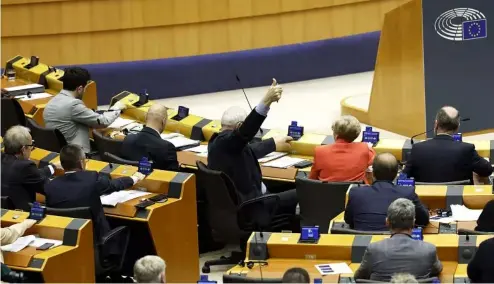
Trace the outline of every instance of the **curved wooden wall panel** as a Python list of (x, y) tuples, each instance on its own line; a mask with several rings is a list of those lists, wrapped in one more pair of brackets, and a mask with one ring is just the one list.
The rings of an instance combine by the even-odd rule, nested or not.
[(233, 51), (297, 43), (362, 33), (380, 29), (386, 12), (409, 0), (2, 0), (2, 55), (4, 60), (19, 54), (37, 55), (54, 65), (127, 61), (195, 55)]

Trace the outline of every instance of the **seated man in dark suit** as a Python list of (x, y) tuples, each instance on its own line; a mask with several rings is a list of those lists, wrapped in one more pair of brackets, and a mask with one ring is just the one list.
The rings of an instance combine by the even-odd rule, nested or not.
[(442, 265), (438, 258), (435, 245), (426, 242), (412, 239), (411, 234), (414, 226), (415, 210), (413, 203), (409, 200), (404, 198), (399, 198), (390, 204), (387, 214), (386, 223), (389, 227), (392, 233), (391, 237), (378, 242), (370, 243), (365, 252), (360, 266), (354, 275), (354, 279), (368, 279), (381, 282), (389, 282), (394, 273), (408, 273), (412, 275), (417, 279), (423, 279), (438, 276), (442, 269)]
[[(262, 175), (258, 159), (274, 151), (286, 151), (290, 147), (288, 143), (292, 137), (272, 138), (263, 140), (262, 142), (250, 143), (260, 128), (267, 115), (270, 105), (281, 98), (282, 89), (273, 78), (273, 83), (266, 94), (263, 99), (248, 116), (240, 107), (233, 107), (224, 112), (221, 120), (222, 128), (221, 132), (213, 135), (208, 146), (208, 168), (215, 170), (222, 171), (231, 178), (236, 187), (240, 203), (260, 196), (266, 192), (266, 188), (262, 181)], [(280, 197), (280, 211), (288, 212), (294, 212), (297, 202), (296, 190), (292, 189), (278, 194)]]
[(434, 129), (436, 135), (434, 138), (426, 141), (414, 144), (412, 148), (410, 157), (404, 170), (408, 177), (412, 177), (419, 182), (428, 182), (435, 183), (466, 180), (470, 180), (473, 185), (473, 172), (477, 173), (480, 177), (486, 177), (492, 174), (493, 170), (491, 164), (486, 160), (479, 156), (473, 144), (454, 141), (452, 135), (458, 132), (460, 124), (460, 116), (458, 111), (454, 108), (446, 105), (437, 112)]
[(494, 253), (494, 238), (490, 238), (482, 242), (479, 247), (473, 258), (468, 265), (467, 270), (468, 277), (470, 278), (473, 283), (494, 283), (494, 263), (493, 259)]
[(426, 226), (429, 222), (429, 215), (428, 211), (420, 201), (413, 187), (398, 186), (393, 183), (398, 171), (398, 163), (395, 157), (389, 153), (381, 153), (373, 160), (373, 173), (375, 181), (371, 186), (354, 187), (350, 190), (348, 203), (345, 212), (345, 222), (349, 224), (351, 228), (358, 230), (371, 231), (383, 231), (388, 230), (385, 221), (388, 208), (392, 202), (399, 198), (406, 198), (412, 201), (415, 206), (416, 225)]
[(31, 152), (34, 148), (34, 141), (31, 136), (28, 128), (19, 125), (12, 127), (7, 131), (3, 140), (4, 148), (4, 152), (1, 156), (1, 192), (2, 196), (9, 196), (13, 203), (16, 209), (20, 209), (24, 211), (30, 211), (30, 206), (27, 204), (36, 200), (36, 193), (44, 194), (44, 187), (49, 178), (55, 173), (55, 165), (49, 165), (38, 169), (35, 163), (29, 160)]
[(163, 170), (178, 171), (179, 167), (177, 159), (177, 151), (173, 144), (167, 141), (162, 139), (160, 135), (165, 128), (167, 117), (167, 111), (166, 107), (159, 104), (153, 104), (149, 109), (146, 115), (146, 126), (137, 134), (130, 134), (126, 136), (123, 142), (121, 153), (122, 157), (129, 160), (138, 161), (145, 157), (154, 162), (153, 163), (153, 168)]
[(111, 180), (107, 175), (92, 171), (88, 171), (84, 170), (86, 166), (85, 154), (81, 146), (70, 144), (62, 148), (60, 155), (61, 164), (65, 171), (64, 175), (56, 178), (45, 186), (46, 202), (47, 207), (61, 208), (90, 207), (93, 219), (95, 241), (99, 241), (104, 235), (110, 231), (110, 227), (106, 219), (101, 202), (100, 196), (112, 193), (112, 192), (131, 188), (134, 184), (143, 179), (144, 175), (137, 173), (130, 177), (124, 177)]

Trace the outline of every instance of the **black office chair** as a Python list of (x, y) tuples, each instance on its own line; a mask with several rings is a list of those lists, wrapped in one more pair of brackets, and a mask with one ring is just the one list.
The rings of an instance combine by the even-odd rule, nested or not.
[(282, 279), (280, 278), (255, 278), (238, 275), (233, 275), (223, 274), (223, 283), (282, 283)]
[[(434, 283), (439, 280), (437, 277), (429, 277), (431, 278), (421, 279), (417, 279), (417, 282), (420, 283)], [(388, 282), (378, 281), (366, 279), (355, 279), (355, 282), (358, 283), (390, 283)]]
[(459, 181), (441, 182), (436, 183), (424, 182), (420, 182), (416, 181), (415, 184), (416, 185), (470, 185), (472, 184), (470, 180), (461, 180)]
[(51, 129), (42, 127), (33, 120), (27, 117), (27, 126), (31, 131), (32, 138), (35, 140), (36, 146), (42, 149), (53, 152), (59, 153), (64, 146), (67, 145), (67, 141), (59, 129)]
[(361, 235), (391, 235), (390, 231), (367, 231), (357, 230), (342, 226), (341, 226), (336, 225), (331, 228), (331, 234), (342, 234)]
[(15, 206), (13, 202), (10, 198), (9, 196), (1, 196), (1, 208), (4, 209), (11, 210), (15, 210)]
[[(263, 208), (268, 205), (278, 202), (279, 197), (275, 195), (267, 195), (247, 201), (239, 205), (238, 200), (237, 192), (232, 180), (227, 175), (222, 172), (209, 169), (204, 163), (197, 161), (196, 164), (198, 168), (196, 184), (204, 188), (207, 205), (208, 221), (212, 231), (213, 238), (217, 241), (226, 244), (240, 244), (240, 252), (233, 252), (231, 256), (213, 260), (206, 261), (202, 269), (203, 273), (210, 273), (210, 266), (223, 265), (233, 265), (238, 263), (245, 258), (246, 241), (255, 227), (265, 227), (262, 229), (276, 229), (282, 225), (287, 225), (281, 220), (277, 220), (268, 225), (264, 224), (257, 225), (250, 218), (261, 219), (262, 213), (253, 214), (245, 212), (252, 212), (253, 208)], [(269, 215), (271, 210), (263, 210), (264, 213), (269, 212), (265, 216), (267, 221), (270, 219)]]
[(318, 225), (321, 233), (327, 233), (329, 229), (329, 224), (332, 219), (345, 210), (345, 200), (347, 192), (351, 184), (358, 184), (358, 182), (323, 182), (316, 180), (302, 178), (296, 179), (296, 187), (297, 195), (299, 200), (301, 223), (302, 226), (311, 226)]
[(460, 235), (494, 235), (494, 232), (486, 232), (473, 230), (467, 229), (459, 228), (457, 234)]
[(102, 157), (104, 156), (104, 153), (108, 153), (112, 154), (116, 156), (120, 155), (120, 151), (123, 143), (123, 140), (114, 139), (106, 137), (99, 131), (95, 129), (93, 129), (92, 134), (93, 132), (93, 137), (96, 148), (101, 158)]
[[(109, 231), (101, 240), (96, 240), (95, 251), (95, 261), (96, 275), (97, 279), (102, 280), (106, 279), (107, 276), (120, 276), (128, 246), (130, 234), (128, 227), (120, 226)], [(75, 218), (94, 220), (91, 211), (89, 207), (65, 208), (58, 208), (46, 207), (46, 215), (54, 215)], [(109, 249), (116, 247), (119, 249)], [(114, 253), (118, 250), (118, 254)]]
[(2, 98), (1, 101), (1, 136), (4, 137), (6, 132), (9, 128), (13, 126), (18, 125), (26, 126), (26, 119), (22, 108), (20, 104), (16, 99), (8, 98)]
[(124, 165), (127, 165), (138, 166), (139, 162), (140, 161), (135, 161), (127, 160), (113, 154), (106, 152), (102, 154), (104, 155), (103, 156), (102, 159), (107, 162), (112, 163)]

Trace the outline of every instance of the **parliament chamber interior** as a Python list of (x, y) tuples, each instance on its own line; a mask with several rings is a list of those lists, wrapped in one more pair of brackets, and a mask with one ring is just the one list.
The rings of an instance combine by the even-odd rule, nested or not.
[(493, 183), (494, 135), (494, 79), (494, 38), (487, 33), (494, 30), (494, 0), (2, 0), (1, 7), (2, 24), (1, 133), (1, 281), (11, 283), (377, 283), (494, 283), (494, 188)]

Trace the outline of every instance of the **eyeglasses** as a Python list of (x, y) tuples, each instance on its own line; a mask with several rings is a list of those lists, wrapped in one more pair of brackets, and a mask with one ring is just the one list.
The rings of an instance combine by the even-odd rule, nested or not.
[(30, 147), (31, 149), (31, 150), (35, 148), (35, 140), (32, 140), (32, 143), (29, 145), (24, 145), (24, 147)]

